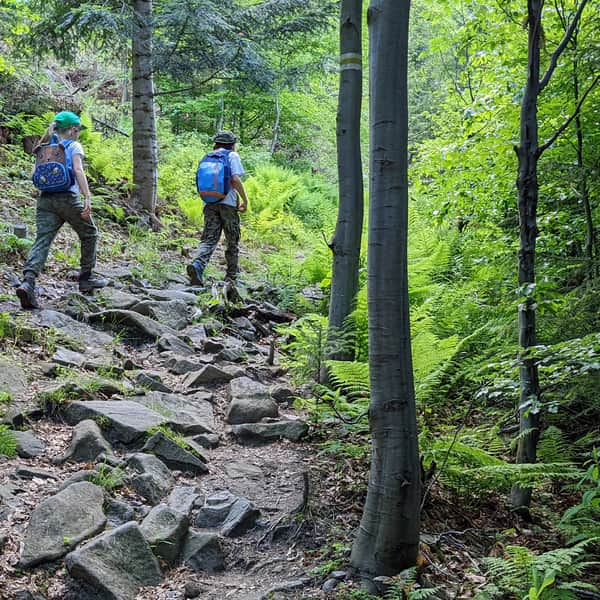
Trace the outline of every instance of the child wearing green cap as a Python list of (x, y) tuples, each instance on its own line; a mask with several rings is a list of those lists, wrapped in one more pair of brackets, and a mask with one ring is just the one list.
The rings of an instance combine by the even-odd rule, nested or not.
[[(52, 241), (65, 222), (71, 225), (79, 237), (81, 245), (81, 256), (79, 282), (79, 290), (84, 292), (103, 287), (107, 284), (107, 280), (91, 275), (95, 266), (98, 231), (91, 217), (91, 196), (83, 165), (84, 150), (78, 139), (81, 131), (84, 127), (76, 114), (69, 111), (63, 111), (58, 113), (39, 143), (46, 144), (55, 136), (61, 141), (70, 140), (64, 151), (69, 153), (75, 183), (65, 192), (42, 192), (38, 198), (36, 209), (36, 238), (23, 269), (24, 277), (16, 292), (23, 308), (39, 308), (35, 287), (36, 278), (45, 265)], [(81, 193), (84, 198), (81, 202)]]

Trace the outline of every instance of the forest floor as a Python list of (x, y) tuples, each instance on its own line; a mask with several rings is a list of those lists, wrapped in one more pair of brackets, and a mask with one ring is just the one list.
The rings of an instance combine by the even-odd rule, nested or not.
[[(175, 472), (176, 486), (195, 486), (201, 499), (223, 489), (252, 502), (262, 513), (255, 527), (242, 536), (223, 540), (226, 570), (214, 573), (196, 572), (183, 565), (166, 570), (162, 584), (145, 588), (136, 596), (141, 600), (198, 597), (213, 599), (252, 600), (262, 598), (367, 598), (349, 568), (349, 553), (364, 501), (368, 465), (365, 458), (341, 458), (324, 451), (322, 441), (337, 437), (351, 443), (341, 425), (312, 423), (308, 435), (300, 442), (277, 440), (270, 443), (241, 444), (226, 421), (229, 400), (227, 383), (207, 383), (201, 391), (210, 394), (219, 446), (203, 450), (210, 471), (198, 476)], [(501, 555), (507, 544), (522, 545), (541, 551), (557, 546), (557, 537), (545, 515), (549, 507), (557, 510), (561, 500), (548, 492), (530, 524), (508, 511), (501, 497), (472, 498), (469, 502), (450, 496), (438, 481), (430, 490), (423, 510), (422, 535), (417, 584), (413, 572), (381, 583), (382, 587), (398, 585), (408, 592), (425, 587), (437, 588), (432, 598), (472, 598), (486, 581), (485, 557)], [(0, 599), (78, 598), (69, 591), (67, 571), (61, 558), (30, 569), (18, 565), (32, 512), (72, 474), (90, 466), (71, 462), (56, 465), (53, 459), (67, 452), (74, 430), (60, 415), (31, 409), (20, 427), (29, 430), (45, 447), (43, 454), (33, 458), (0, 458)], [(154, 268), (151, 263), (136, 271), (144, 257), (122, 226), (101, 218), (102, 235), (98, 271), (111, 277), (113, 289), (145, 298), (151, 286), (142, 276)], [(24, 373), (27, 383), (19, 398), (19, 406), (38, 407), (39, 392), (56, 381), (51, 368), (59, 339), (17, 337), (0, 340), (2, 357)], [(44, 308), (72, 314), (76, 283), (72, 277), (78, 255), (76, 237), (66, 226), (56, 238), (45, 274), (40, 279), (40, 300)], [(163, 384), (177, 394), (186, 394), (183, 376), (170, 373), (154, 342), (115, 334), (113, 349), (122, 362), (127, 359), (141, 370), (159, 374)], [(282, 366), (267, 364), (270, 339), (258, 335), (251, 343), (256, 351), (249, 362), (239, 365), (244, 374), (268, 386), (292, 387)], [(15, 256), (2, 272), (0, 283), (0, 311), (25, 330), (36, 325), (36, 310), (24, 314), (13, 295), (22, 260)], [(165, 290), (189, 292), (184, 274), (187, 260), (179, 247), (149, 248), (147, 254), (160, 261)], [(27, 222), (32, 232), (32, 198), (23, 190), (14, 202), (0, 204), (0, 221), (7, 223)], [(143, 498), (126, 486), (110, 493), (136, 509), (139, 520), (149, 509)], [(232, 347), (247, 341), (225, 316), (228, 327), (212, 337)], [(279, 413), (292, 419), (307, 419), (306, 415), (295, 412), (291, 403), (282, 403)], [(264, 298), (241, 287), (246, 304), (260, 305)], [(223, 268), (223, 254), (220, 248), (212, 260), (216, 271)], [(213, 287), (212, 309), (221, 302), (218, 280)], [(204, 317), (220, 314), (200, 305)], [(31, 475), (16, 475), (24, 469), (34, 469)], [(94, 325), (98, 331), (111, 332), (109, 327)], [(116, 449), (117, 456), (123, 458), (128, 452)]]

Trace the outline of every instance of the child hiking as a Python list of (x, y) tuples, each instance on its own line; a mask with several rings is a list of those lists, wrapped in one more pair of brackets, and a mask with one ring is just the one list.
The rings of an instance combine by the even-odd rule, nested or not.
[(84, 127), (77, 115), (69, 111), (62, 111), (56, 115), (53, 122), (35, 150), (36, 162), (33, 173), (33, 182), (40, 191), (36, 208), (36, 238), (23, 269), (24, 280), (15, 291), (24, 309), (38, 308), (37, 296), (35, 288), (36, 279), (44, 267), (53, 240), (64, 223), (69, 223), (79, 237), (81, 245), (81, 255), (79, 281), (79, 290), (84, 292), (103, 287), (107, 284), (106, 280), (93, 276), (92, 272), (95, 266), (98, 231), (91, 217), (91, 196), (83, 165), (84, 150), (78, 140), (81, 131)]
[(240, 157), (236, 150), (237, 137), (229, 131), (220, 131), (213, 139), (214, 144), (213, 151), (205, 156), (200, 162), (196, 177), (197, 189), (204, 202), (204, 226), (197, 254), (192, 263), (187, 266), (187, 273), (193, 286), (203, 286), (203, 273), (219, 241), (222, 232), (224, 232), (227, 245), (225, 255), (227, 267), (226, 280), (235, 282), (239, 269), (240, 213), (247, 209), (248, 199), (241, 178), (244, 172)]

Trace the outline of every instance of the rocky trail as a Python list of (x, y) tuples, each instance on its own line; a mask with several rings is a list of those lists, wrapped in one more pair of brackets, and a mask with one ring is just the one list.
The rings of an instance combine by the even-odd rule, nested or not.
[(182, 598), (247, 599), (300, 597), (314, 586), (304, 552), (311, 539), (302, 516), (309, 497), (310, 449), (301, 443), (309, 428), (292, 406), (296, 392), (290, 384), (272, 342), (274, 326), (293, 317), (267, 302), (246, 297), (235, 305), (228, 300), (237, 290), (215, 285), (211, 307), (199, 307), (197, 290), (188, 287), (185, 279), (175, 276), (160, 290), (137, 281), (125, 264), (98, 271), (111, 279), (111, 285), (93, 296), (82, 296), (67, 282), (44, 290), (43, 309), (25, 312), (7, 298), (0, 305), (3, 350), (0, 360), (3, 422), (9, 425), (17, 440), (17, 457), (0, 459), (0, 598), (5, 599), (178, 599)]

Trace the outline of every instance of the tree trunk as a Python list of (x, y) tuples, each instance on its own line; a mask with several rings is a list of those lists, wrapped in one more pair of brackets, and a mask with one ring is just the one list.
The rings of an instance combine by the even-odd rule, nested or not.
[[(337, 155), (339, 190), (338, 214), (335, 234), (330, 246), (333, 254), (332, 274), (329, 313), (330, 338), (335, 338), (335, 332), (341, 330), (352, 309), (358, 289), (358, 275), (363, 219), (363, 184), (360, 137), (362, 86), (361, 26), (362, 16), (362, 0), (342, 0), (340, 12), (340, 81), (337, 118)], [(347, 350), (332, 348), (327, 358), (352, 359), (352, 353)]]
[[(520, 433), (517, 454), (517, 463), (535, 463), (537, 443), (539, 437), (539, 414), (540, 392), (537, 364), (527, 356), (527, 350), (536, 344), (536, 304), (534, 300), (535, 284), (535, 256), (537, 232), (537, 215), (538, 193), (537, 167), (539, 155), (538, 142), (537, 104), (540, 91), (540, 40), (542, 0), (528, 0), (528, 74), (521, 108), (520, 125), (520, 144), (516, 150), (518, 158), (518, 177), (517, 181), (520, 227), (519, 271), (518, 279), (521, 293), (526, 295), (519, 307), (519, 343), (521, 348), (519, 417)], [(518, 511), (527, 514), (531, 498), (531, 488), (514, 486), (511, 493), (511, 504)]]
[(270, 150), (270, 154), (273, 155), (276, 150), (278, 142), (280, 119), (281, 111), (279, 97), (279, 93), (277, 93), (275, 100), (275, 119), (273, 127), (273, 135)]
[(407, 54), (410, 0), (372, 0), (368, 13), (370, 49), (370, 198), (368, 264), (369, 353), (371, 389), (370, 422), (372, 437), (371, 466), (366, 504), (351, 556), (352, 564), (363, 573), (371, 575), (392, 575), (415, 564), (419, 545), (420, 478), (415, 401), (411, 354), (407, 270), (408, 180), (407, 126)]
[(152, 0), (133, 0), (134, 14), (132, 46), (132, 75), (133, 149), (133, 194), (134, 206), (138, 209), (154, 216), (157, 199), (157, 144), (154, 97), (152, 54)]
[[(579, 112), (574, 120), (577, 140), (577, 162), (579, 174), (579, 193), (584, 209), (586, 228), (586, 237), (584, 247), (584, 253), (587, 260), (587, 266), (586, 270), (588, 278), (594, 278), (594, 261), (595, 231), (589, 193), (586, 169), (584, 161), (584, 148), (583, 129)], [(578, 71), (579, 67), (577, 55), (573, 61), (573, 77), (574, 101), (577, 106), (580, 100), (579, 81), (579, 76)], [(577, 31), (573, 35), (573, 42), (575, 53), (577, 52)]]

